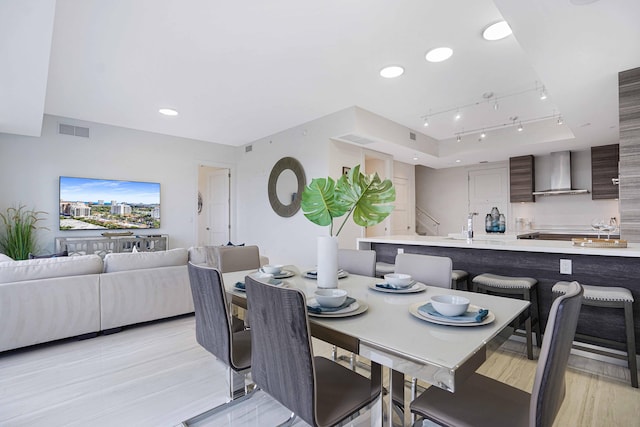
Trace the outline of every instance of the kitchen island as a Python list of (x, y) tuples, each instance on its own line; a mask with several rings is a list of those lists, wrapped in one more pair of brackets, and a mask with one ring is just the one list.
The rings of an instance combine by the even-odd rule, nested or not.
[[(358, 249), (375, 249), (378, 261), (394, 263), (399, 249), (407, 253), (416, 253), (450, 257), (453, 262), (453, 268), (468, 271), (470, 279), (479, 274), (488, 273), (510, 276), (525, 276), (537, 279), (541, 318), (541, 327), (545, 326), (553, 297), (551, 289), (556, 282), (576, 280), (583, 284), (603, 286), (616, 286), (628, 288), (634, 296), (634, 315), (636, 342), (640, 343), (640, 259), (640, 244), (630, 242), (627, 248), (590, 248), (575, 246), (569, 241), (529, 240), (517, 240), (481, 235), (471, 241), (447, 237), (410, 235), (398, 235), (358, 239)], [(577, 332), (615, 340), (622, 343), (625, 339), (623, 310), (583, 306)], [(560, 274), (560, 259), (571, 261), (571, 274)], [(592, 340), (592, 344), (603, 344)]]

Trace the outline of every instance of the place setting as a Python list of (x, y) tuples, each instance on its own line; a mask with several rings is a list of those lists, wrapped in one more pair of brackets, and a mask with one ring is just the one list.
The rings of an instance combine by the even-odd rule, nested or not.
[(471, 304), (468, 298), (457, 295), (438, 295), (431, 298), (429, 302), (423, 302), (412, 304), (409, 308), (409, 312), (414, 316), (422, 320), (437, 324), (451, 326), (477, 326), (489, 324), (495, 320), (495, 316), (490, 310)]
[[(281, 279), (274, 276), (274, 274), (258, 271), (258, 272), (251, 274), (251, 277), (262, 282), (277, 286), (286, 286), (286, 282)], [(234, 284), (234, 290), (241, 292), (246, 292), (245, 284), (243, 281), (239, 281)]]
[(368, 305), (349, 296), (347, 291), (342, 289), (328, 289), (324, 288), (316, 290), (312, 297), (307, 298), (307, 307), (308, 315), (314, 317), (323, 317), (327, 318), (348, 317), (358, 315), (364, 312), (368, 309)]
[(295, 272), (288, 270), (284, 269), (282, 265), (267, 264), (259, 268), (258, 271), (259, 272), (267, 274), (272, 274), (274, 279), (283, 279), (293, 277), (295, 274)]
[(426, 288), (425, 284), (413, 280), (412, 276), (407, 274), (394, 273), (384, 274), (384, 282), (370, 284), (369, 288), (376, 291), (390, 293), (412, 293), (423, 292)]
[[(305, 278), (317, 280), (317, 274), (318, 276), (317, 270), (313, 269), (315, 270), (310, 270), (303, 273), (305, 274), (303, 274)], [(343, 269), (339, 269), (337, 272), (338, 276), (337, 275), (338, 279), (342, 279), (348, 277), (348, 272)]]

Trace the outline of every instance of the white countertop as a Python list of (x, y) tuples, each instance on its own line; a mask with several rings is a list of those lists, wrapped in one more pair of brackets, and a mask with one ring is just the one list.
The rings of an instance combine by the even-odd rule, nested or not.
[(628, 248), (590, 248), (575, 246), (569, 241), (514, 239), (507, 235), (496, 237), (492, 235), (477, 235), (470, 244), (465, 240), (441, 236), (398, 235), (367, 238), (358, 238), (358, 248), (365, 249), (361, 243), (386, 243), (404, 245), (415, 245), (449, 247), (516, 251), (592, 255), (628, 257), (640, 257), (640, 243), (628, 243)]

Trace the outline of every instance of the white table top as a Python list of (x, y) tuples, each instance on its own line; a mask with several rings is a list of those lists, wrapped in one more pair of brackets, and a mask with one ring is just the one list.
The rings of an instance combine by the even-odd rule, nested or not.
[[(355, 275), (339, 280), (338, 287), (347, 290), (349, 295), (368, 305), (368, 311), (357, 316), (340, 318), (326, 318), (310, 317), (310, 321), (349, 336), (357, 338), (360, 342), (359, 354), (381, 364), (453, 391), (456, 383), (455, 373), (467, 362), (473, 359), (475, 364), (484, 362), (486, 346), (530, 304), (526, 301), (428, 286), (425, 292), (410, 294), (394, 294), (379, 292), (369, 288), (370, 283), (381, 283), (381, 279)], [(495, 314), (495, 321), (487, 325), (467, 327), (437, 325), (417, 318), (409, 313), (409, 306), (414, 303), (426, 303), (436, 294), (459, 294), (468, 297), (472, 304), (488, 309)], [(297, 274), (293, 277), (285, 279), (286, 285), (300, 289), (310, 298), (317, 288), (315, 280), (307, 279)], [(254, 271), (244, 271), (223, 274), (227, 290), (237, 295), (244, 294), (233, 289), (236, 281), (244, 281), (244, 277)], [(298, 269), (291, 265), (284, 268), (299, 273)]]
[(479, 235), (470, 243), (462, 239), (439, 236), (401, 235), (394, 235), (357, 239), (359, 249), (368, 249), (371, 243), (384, 243), (404, 245), (419, 245), (426, 246), (500, 250), (515, 251), (569, 254), (613, 256), (622, 257), (640, 257), (640, 243), (628, 243), (628, 248), (591, 248), (575, 246), (569, 241), (534, 240), (524, 239), (519, 240), (489, 235)]

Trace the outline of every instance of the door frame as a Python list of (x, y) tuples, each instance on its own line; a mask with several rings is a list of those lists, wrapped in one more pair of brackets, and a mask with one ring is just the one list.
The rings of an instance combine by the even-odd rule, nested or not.
[(237, 236), (236, 219), (237, 208), (236, 203), (236, 170), (233, 164), (221, 162), (217, 162), (197, 161), (194, 171), (194, 180), (195, 184), (192, 199), (195, 201), (193, 211), (193, 237), (194, 235), (193, 246), (196, 246), (200, 240), (199, 235), (197, 204), (199, 188), (199, 170), (201, 166), (222, 169), (228, 169), (230, 174), (229, 197), (229, 222), (230, 226), (229, 233), (230, 241), (235, 241)]

